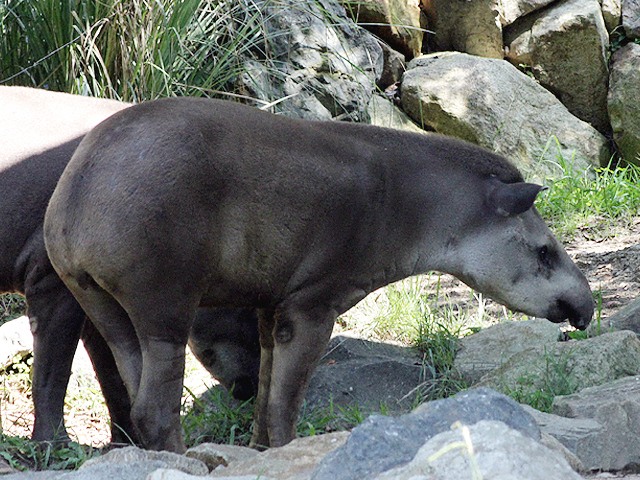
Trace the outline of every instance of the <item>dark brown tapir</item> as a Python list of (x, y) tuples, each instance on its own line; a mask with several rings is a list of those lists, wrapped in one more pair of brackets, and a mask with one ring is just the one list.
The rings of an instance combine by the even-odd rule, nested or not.
[(45, 216), (45, 242), (54, 267), (110, 345), (132, 400), (132, 420), (143, 445), (150, 449), (184, 450), (179, 417), (186, 342), (198, 306), (258, 308), (261, 351), (260, 377), (252, 445), (281, 446), (294, 438), (296, 419), (311, 374), (330, 337), (335, 318), (379, 286), (432, 269), (449, 273), (512, 309), (558, 322), (568, 319), (576, 328), (585, 329), (594, 311), (589, 284), (532, 206), (541, 186), (525, 183), (519, 171), (506, 160), (479, 147), (437, 135), (422, 135), (358, 124), (293, 120), (234, 103), (210, 99), (174, 98), (140, 104), (110, 117), (84, 137), (54, 191)]
[[(46, 253), (42, 231), (45, 208), (61, 174), (81, 139), (91, 128), (112, 114), (125, 108), (131, 104), (29, 88), (0, 86), (0, 230), (0, 292), (22, 292), (26, 296), (34, 344), (32, 387), (35, 415), (32, 439), (39, 441), (63, 440), (68, 438), (63, 421), (63, 405), (73, 357), (81, 334), (101, 384), (112, 420), (112, 441), (118, 443), (136, 440), (129, 417), (130, 405), (128, 396), (107, 345), (90, 323), (83, 328), (85, 315), (51, 266)], [(226, 311), (200, 310), (194, 326), (193, 350), (209, 371), (240, 398), (248, 398), (256, 392), (259, 361), (257, 320), (252, 310)], [(199, 326), (220, 324), (214, 332), (207, 331)]]

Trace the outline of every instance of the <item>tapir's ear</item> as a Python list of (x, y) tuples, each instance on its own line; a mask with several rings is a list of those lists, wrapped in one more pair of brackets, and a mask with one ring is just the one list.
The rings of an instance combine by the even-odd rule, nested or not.
[(525, 212), (531, 208), (539, 192), (548, 188), (535, 184), (520, 182), (508, 184), (500, 181), (494, 178), (491, 182), (492, 184), (488, 192), (488, 203), (499, 215), (506, 216), (516, 215)]

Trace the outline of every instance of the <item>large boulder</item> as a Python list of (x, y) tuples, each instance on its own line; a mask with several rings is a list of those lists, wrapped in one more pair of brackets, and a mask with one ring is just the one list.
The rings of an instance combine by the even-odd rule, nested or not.
[(608, 164), (610, 156), (607, 139), (590, 125), (574, 117), (555, 96), (506, 61), (482, 58), (461, 53), (448, 52), (428, 55), (414, 59), (403, 77), (401, 98), (403, 109), (421, 126), (475, 143), (508, 157), (531, 178), (540, 178), (562, 174), (553, 165), (558, 162), (558, 154), (577, 171), (582, 171), (594, 165)]
[(498, 0), (423, 0), (424, 7), (428, 21), (428, 31), (434, 33), (428, 35), (428, 42), (431, 49), (439, 51), (453, 50), (490, 58), (503, 58), (504, 54), (502, 35), (502, 28), (497, 7)]
[(607, 60), (608, 34), (598, 0), (568, 0), (530, 16), (526, 22), (521, 22), (505, 30), (505, 42), (508, 47), (507, 58), (515, 65), (527, 65), (541, 84), (556, 95), (572, 114), (589, 123), (601, 132), (606, 132), (609, 128), (607, 109), (607, 89), (608, 75)]
[(640, 44), (630, 43), (615, 52), (612, 58), (610, 85), (608, 96), (608, 108), (614, 139), (621, 155), (626, 162), (640, 164), (640, 103), (637, 99), (640, 88)]
[(393, 48), (403, 54), (409, 59), (420, 54), (422, 49), (423, 31), (421, 27), (421, 13), (418, 0), (339, 0), (345, 7), (350, 17), (357, 23), (363, 26), (387, 43)]
[(283, 0), (276, 2), (257, 0), (254, 7), (263, 13), (262, 41), (270, 55), (265, 59), (258, 53), (244, 62), (245, 71), (238, 80), (238, 87), (241, 92), (289, 116), (322, 120), (335, 119), (349, 119), (357, 121), (367, 120), (367, 107), (383, 68), (383, 52), (377, 39), (346, 16), (344, 8), (335, 0)]
[(622, 0), (621, 15), (622, 13), (622, 24), (628, 38), (640, 38), (640, 0)]
[(466, 382), (471, 385), (480, 381), (483, 376), (500, 367), (515, 355), (531, 349), (542, 350), (548, 346), (557, 343), (560, 333), (558, 326), (543, 319), (534, 319), (526, 321), (499, 323), (460, 340), (460, 348), (455, 357), (454, 366)]
[(405, 413), (410, 411), (415, 404), (417, 387), (421, 383), (423, 372), (420, 354), (414, 349), (344, 336), (337, 336), (331, 339), (326, 351), (313, 375), (305, 398), (310, 410), (328, 408), (331, 404), (338, 407), (356, 406), (366, 414), (380, 411), (381, 406), (385, 406), (390, 413)]
[(529, 349), (513, 356), (499, 368), (484, 376), (478, 384), (507, 392), (517, 392), (524, 397), (530, 397), (540, 391), (558, 395), (593, 386), (600, 385), (625, 376), (640, 374), (640, 341), (633, 332), (619, 331), (580, 341), (558, 342), (541, 347)]
[[(626, 330), (633, 331), (636, 335), (640, 336), (640, 298), (636, 298), (636, 299), (605, 320), (605, 324), (600, 327), (606, 330)], [(589, 328), (597, 328), (595, 326)]]
[(474, 478), (495, 479), (560, 480), (579, 480), (583, 478), (575, 472), (560, 453), (549, 448), (500, 422), (494, 421), (481, 421), (468, 427), (461, 426), (451, 431), (443, 432), (430, 439), (418, 452), (411, 462), (377, 476), (376, 480), (455, 479), (470, 479)]
[(535, 441), (540, 441), (540, 432), (532, 417), (510, 398), (489, 389), (473, 389), (457, 394), (456, 396), (423, 404), (413, 412), (396, 418), (377, 416), (370, 417), (354, 429), (344, 445), (331, 453), (321, 461), (312, 478), (316, 480), (348, 480), (366, 478), (372, 478), (381, 473), (410, 462), (427, 441), (440, 433), (449, 431), (456, 422), (468, 425), (472, 425), (482, 420), (496, 420), (504, 423)]

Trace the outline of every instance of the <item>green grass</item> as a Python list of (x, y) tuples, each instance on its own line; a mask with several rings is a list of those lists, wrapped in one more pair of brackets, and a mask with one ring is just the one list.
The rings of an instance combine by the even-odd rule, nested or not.
[(264, 17), (250, 2), (175, 0), (104, 0), (95, 2), (50, 0), (3, 0), (0, 4), (0, 83), (43, 87), (55, 90), (133, 101), (174, 95), (213, 96), (233, 93), (235, 79), (243, 70), (244, 58), (264, 58)]
[(0, 456), (12, 467), (17, 470), (63, 470), (76, 469), (87, 460), (98, 455), (99, 450), (86, 446), (73, 443), (64, 446), (45, 443), (32, 443), (28, 438), (7, 436), (0, 432)]
[(24, 296), (19, 294), (9, 293), (0, 295), (0, 325), (25, 314), (26, 312), (26, 304)]
[(550, 189), (539, 197), (536, 205), (542, 216), (550, 225), (556, 235), (565, 240), (574, 238), (576, 234), (580, 233), (589, 238), (598, 238), (607, 237), (617, 227), (628, 225), (630, 221), (640, 213), (640, 167), (632, 165), (598, 168), (594, 172), (574, 173), (570, 162), (560, 158), (556, 166), (560, 174), (557, 179), (546, 182)]

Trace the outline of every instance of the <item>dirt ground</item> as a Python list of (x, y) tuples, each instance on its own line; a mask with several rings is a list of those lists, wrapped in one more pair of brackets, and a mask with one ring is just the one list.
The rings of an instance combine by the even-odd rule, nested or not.
[[(600, 315), (604, 321), (640, 295), (640, 216), (630, 224), (612, 231), (608, 239), (598, 241), (580, 236), (567, 245), (567, 250), (587, 277), (593, 290), (600, 292), (602, 300)], [(72, 437), (81, 443), (98, 447), (107, 443), (109, 438), (108, 419), (107, 411), (102, 402), (98, 386), (87, 358), (81, 355), (75, 362), (75, 369), (80, 373), (73, 378), (69, 388), (66, 405), (66, 416), (68, 429)], [(28, 436), (33, 422), (31, 396), (27, 375), (4, 375), (0, 384), (0, 414), (4, 433), (14, 436)], [(188, 357), (186, 382), (190, 390), (197, 395), (213, 385), (214, 381), (193, 357)], [(470, 298), (469, 290), (450, 277), (442, 281), (443, 287), (450, 291), (450, 298), (458, 303)], [(640, 480), (640, 475), (616, 473), (603, 473), (591, 478), (624, 478), (628, 480)], [(497, 311), (501, 308), (489, 302), (489, 307)]]

